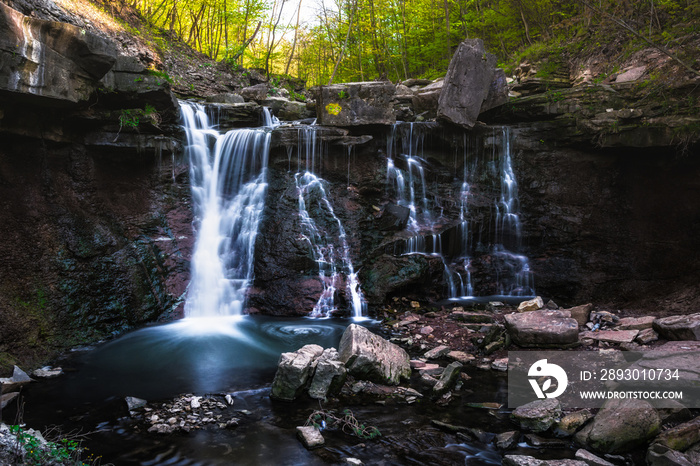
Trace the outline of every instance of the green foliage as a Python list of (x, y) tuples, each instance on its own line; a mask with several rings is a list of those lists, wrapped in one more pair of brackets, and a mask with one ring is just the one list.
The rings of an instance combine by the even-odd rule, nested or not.
[(346, 99), (349, 98), (349, 94), (344, 90), (342, 90), (338, 92), (338, 98), (342, 100), (342, 99)]
[(163, 80), (171, 84), (173, 83), (173, 78), (169, 76), (167, 72), (160, 71), (151, 69), (148, 69), (147, 71), (149, 75), (154, 76)]
[(307, 419), (305, 426), (312, 425), (320, 430), (331, 428), (338, 428), (344, 433), (368, 440), (374, 439), (381, 436), (380, 430), (373, 426), (366, 426), (358, 421), (349, 409), (343, 410), (342, 415), (337, 415), (333, 410), (324, 410), (322, 408), (313, 412)]
[(16, 437), (18, 450), (16, 453), (18, 459), (23, 457), (23, 464), (34, 466), (38, 466), (50, 464), (55, 465), (86, 466), (93, 463), (94, 459), (90, 456), (87, 463), (83, 462), (82, 455), (87, 449), (82, 447), (80, 442), (74, 439), (68, 438), (61, 438), (54, 442), (48, 441), (43, 441), (30, 433), (21, 425), (11, 425), (10, 432)]
[(143, 118), (145, 118), (153, 125), (157, 127), (160, 125), (161, 121), (160, 113), (150, 104), (146, 104), (145, 109), (122, 109), (119, 116), (120, 129), (125, 128), (135, 129), (138, 128)]

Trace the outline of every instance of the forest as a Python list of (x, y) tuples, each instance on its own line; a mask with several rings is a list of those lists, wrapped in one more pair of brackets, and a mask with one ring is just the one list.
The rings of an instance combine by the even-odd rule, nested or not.
[(310, 85), (381, 79), (388, 79), (395, 82), (412, 78), (432, 79), (444, 74), (456, 46), (465, 38), (482, 38), (488, 50), (497, 55), (500, 65), (508, 68), (525, 56), (545, 48), (576, 53), (583, 48), (614, 44), (616, 36), (668, 47), (681, 45), (683, 35), (696, 32), (700, 15), (700, 0), (406, 0), (195, 0), (188, 2), (173, 0), (124, 0), (139, 12), (153, 28), (178, 38), (213, 59), (239, 67), (262, 69), (268, 74), (286, 74), (305, 80)]

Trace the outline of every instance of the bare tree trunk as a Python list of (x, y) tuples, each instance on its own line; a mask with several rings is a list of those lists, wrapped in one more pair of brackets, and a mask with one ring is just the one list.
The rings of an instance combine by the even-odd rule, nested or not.
[(328, 83), (329, 87), (331, 85), (335, 76), (340, 63), (342, 59), (347, 46), (351, 31), (354, 17), (357, 6), (357, 2), (354, 3), (353, 9), (351, 13), (348, 29), (345, 39), (344, 43), (340, 51), (338, 58), (336, 62), (331, 76)]
[(293, 44), (288, 60), (286, 65), (284, 75), (288, 75), (289, 70), (292, 59), (293, 58), (297, 42), (298, 33), (300, 16), (300, 12), (302, 4), (302, 0), (299, 0), (295, 30)]

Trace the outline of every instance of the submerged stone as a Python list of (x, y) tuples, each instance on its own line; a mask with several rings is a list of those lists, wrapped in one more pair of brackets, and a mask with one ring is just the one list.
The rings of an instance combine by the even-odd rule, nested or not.
[(314, 426), (298, 426), (296, 428), (297, 436), (304, 446), (308, 449), (312, 449), (320, 447), (324, 445), (325, 441), (318, 428)]

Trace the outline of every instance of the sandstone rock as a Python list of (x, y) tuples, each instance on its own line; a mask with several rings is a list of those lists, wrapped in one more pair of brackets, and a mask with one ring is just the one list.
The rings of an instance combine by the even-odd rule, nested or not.
[(636, 317), (628, 317), (620, 319), (617, 324), (617, 328), (621, 330), (637, 330), (652, 329), (653, 321), (657, 318), (653, 316)]
[(635, 81), (639, 79), (643, 76), (646, 71), (646, 66), (638, 66), (640, 67), (635, 67), (618, 75), (615, 82), (619, 83), (623, 83)]
[(616, 466), (611, 463), (603, 459), (584, 449), (578, 449), (575, 454), (575, 458), (584, 462), (589, 466)]
[(589, 303), (584, 305), (577, 306), (567, 309), (570, 313), (572, 318), (573, 318), (577, 321), (579, 326), (584, 326), (589, 320), (590, 315), (593, 305)]
[(445, 83), (438, 102), (438, 117), (455, 124), (469, 128), (473, 127), (481, 110), (482, 104), (487, 97), (494, 77), (496, 62), (496, 56), (487, 53), (481, 39), (467, 39), (460, 44), (451, 61), (445, 77)]
[(463, 364), (468, 364), (476, 358), (472, 355), (461, 351), (449, 351), (446, 355), (448, 358), (459, 362)]
[(646, 345), (659, 339), (659, 336), (657, 332), (651, 328), (645, 328), (647, 329), (640, 330), (638, 334), (635, 338), (636, 342), (642, 345)]
[(231, 104), (244, 103), (245, 99), (241, 95), (233, 93), (220, 93), (222, 94), (217, 94), (206, 97), (207, 102), (220, 103)]
[(510, 314), (505, 316), (505, 324), (514, 344), (524, 347), (560, 347), (574, 344), (578, 342), (578, 324), (569, 314), (562, 311), (533, 311), (520, 314)]
[(450, 349), (447, 345), (440, 345), (430, 350), (424, 354), (426, 359), (437, 359), (444, 356), (449, 353)]
[(520, 435), (519, 431), (510, 431), (498, 434), (497, 434), (494, 440), (497, 448), (502, 450), (506, 450), (514, 448), (518, 443)]
[(347, 372), (343, 363), (340, 361), (338, 351), (334, 348), (327, 348), (317, 360), (315, 371), (308, 390), (309, 397), (316, 399), (325, 399), (328, 395), (333, 394), (339, 391), (345, 381)]
[(317, 117), (319, 125), (337, 126), (386, 125), (393, 125), (396, 120), (392, 105), (392, 100), (395, 94), (395, 86), (390, 82), (358, 82), (325, 86), (321, 86), (317, 101)]
[(555, 399), (547, 399), (543, 400), (537, 400), (526, 404), (515, 409), (511, 416), (520, 424), (521, 428), (534, 432), (543, 432), (548, 430), (560, 418), (562, 413), (559, 401)]
[(526, 312), (535, 311), (544, 308), (544, 303), (541, 297), (537, 296), (537, 297), (531, 300), (527, 300), (522, 302), (518, 305), (518, 312)]
[(700, 341), (700, 313), (694, 314), (673, 316), (656, 319), (653, 323), (654, 330), (663, 338), (670, 340), (693, 340)]
[(605, 330), (596, 332), (587, 331), (580, 334), (581, 338), (586, 338), (613, 343), (631, 343), (637, 336), (640, 330)]
[(320, 447), (324, 445), (325, 441), (318, 428), (311, 426), (296, 426), (297, 436), (305, 447), (308, 449), (312, 449)]
[(71, 104), (88, 100), (98, 86), (98, 82), (114, 65), (117, 55), (115, 45), (110, 41), (70, 24), (44, 20), (28, 17), (4, 4), (0, 4), (0, 87), (18, 95), (23, 94)]
[(608, 400), (590, 423), (575, 435), (575, 440), (582, 445), (588, 445), (596, 451), (615, 454), (628, 452), (643, 445), (657, 434), (660, 427), (660, 419), (655, 409), (647, 401), (630, 399), (622, 400)]
[(567, 414), (556, 423), (555, 427), (554, 434), (561, 437), (568, 437), (574, 435), (579, 428), (580, 428), (593, 417), (592, 413), (588, 410), (580, 410)]
[(397, 386), (401, 379), (407, 379), (411, 376), (410, 358), (404, 350), (396, 345), (372, 333), (365, 328), (352, 323), (344, 332), (340, 342), (339, 351), (340, 360), (345, 363), (348, 373), (359, 379)]
[(449, 364), (445, 369), (437, 383), (433, 388), (433, 393), (436, 395), (441, 395), (451, 389), (455, 384), (459, 378), (461, 372), (462, 364), (456, 361)]
[(271, 391), (270, 397), (277, 400), (291, 401), (300, 395), (307, 386), (312, 376), (316, 360), (323, 352), (323, 348), (317, 345), (307, 345), (294, 352), (282, 353), (278, 363), (278, 368), (273, 381)]
[(258, 84), (241, 89), (240, 94), (246, 101), (261, 101), (267, 98), (269, 90), (268, 84), (263, 83)]

